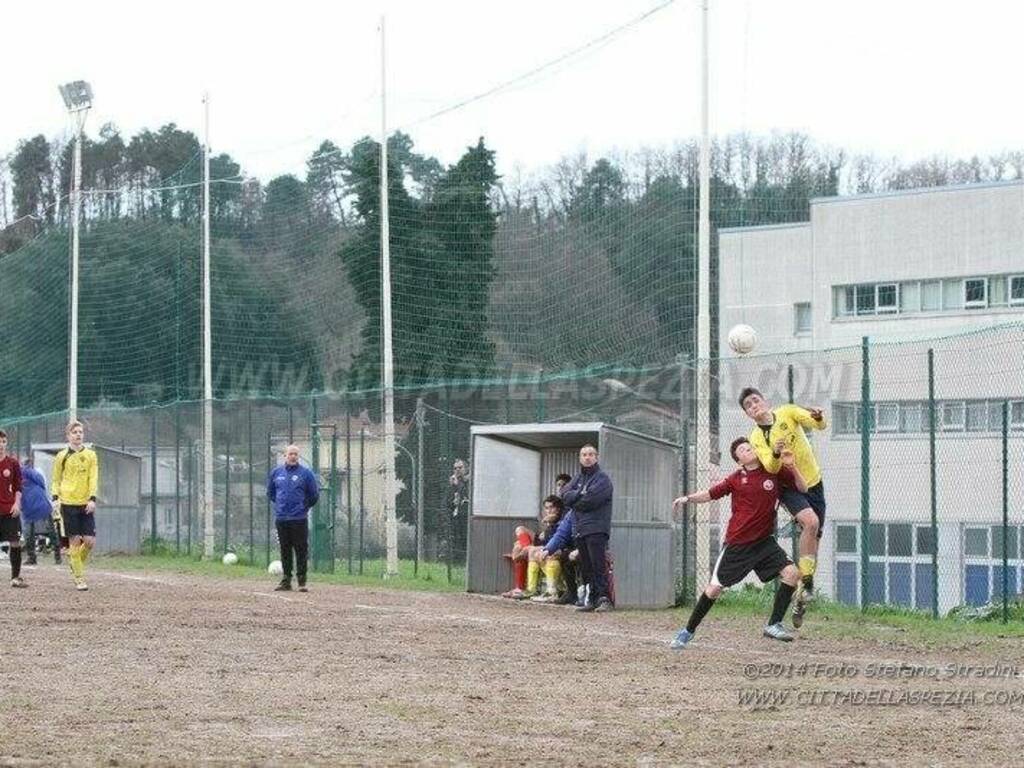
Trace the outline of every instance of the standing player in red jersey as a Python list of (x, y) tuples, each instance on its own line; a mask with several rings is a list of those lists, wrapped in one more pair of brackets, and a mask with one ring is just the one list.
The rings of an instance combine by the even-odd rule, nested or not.
[(9, 554), (11, 569), (11, 586), (18, 588), (28, 586), (20, 576), (21, 564), (21, 513), (22, 477), (20, 464), (16, 458), (7, 454), (8, 439), (6, 432), (0, 430), (0, 539), (9, 542)]
[(786, 642), (792, 641), (794, 636), (781, 624), (801, 575), (799, 571), (775, 539), (776, 513), (781, 489), (793, 488), (806, 493), (806, 484), (790, 451), (784, 451), (781, 456), (782, 466), (777, 474), (770, 473), (762, 466), (748, 438), (742, 437), (733, 441), (730, 452), (740, 468), (708, 490), (680, 497), (674, 501), (673, 508), (677, 510), (687, 503), (704, 503), (730, 495), (732, 511), (722, 548), (710, 582), (695, 606), (686, 627), (680, 629), (670, 647), (681, 650), (690, 642), (697, 628), (724, 588), (739, 583), (753, 570), (763, 583), (780, 576), (780, 583), (769, 620), (763, 631), (765, 637)]

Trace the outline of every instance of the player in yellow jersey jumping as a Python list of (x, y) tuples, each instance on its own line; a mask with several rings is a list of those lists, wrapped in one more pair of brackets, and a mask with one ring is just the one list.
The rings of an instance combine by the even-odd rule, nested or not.
[(802, 626), (807, 604), (814, 600), (813, 579), (816, 569), (818, 547), (825, 521), (826, 505), (821, 471), (804, 429), (824, 430), (827, 425), (821, 408), (804, 408), (789, 403), (773, 409), (758, 390), (749, 386), (740, 392), (739, 403), (743, 410), (756, 423), (748, 439), (762, 464), (769, 472), (777, 473), (782, 466), (782, 453), (787, 450), (793, 453), (796, 465), (806, 482), (807, 492), (789, 488), (780, 494), (780, 500), (800, 527), (799, 554), (800, 588), (794, 602), (792, 616), (794, 627)]
[(59, 451), (54, 460), (51, 486), (55, 515), (58, 509), (63, 521), (64, 534), (68, 539), (68, 559), (77, 590), (82, 591), (88, 590), (84, 577), (85, 564), (95, 543), (95, 516), (98, 482), (98, 461), (95, 451), (84, 446), (84, 428), (81, 422), (71, 421), (66, 428), (68, 447)]

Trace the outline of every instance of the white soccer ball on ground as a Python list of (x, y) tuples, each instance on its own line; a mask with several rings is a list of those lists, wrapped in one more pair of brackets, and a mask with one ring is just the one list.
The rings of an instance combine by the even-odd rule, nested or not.
[(238, 560), (238, 556), (232, 552), (226, 552), (222, 559), (222, 563), (226, 565), (232, 565), (237, 564)]
[(274, 560), (269, 563), (268, 568), (268, 574), (275, 576), (279, 576), (283, 575), (283, 566), (281, 560)]
[(729, 331), (728, 338), (728, 343), (731, 349), (738, 354), (743, 355), (752, 351), (756, 345), (757, 341), (757, 335), (755, 330), (751, 326), (744, 324), (738, 324)]

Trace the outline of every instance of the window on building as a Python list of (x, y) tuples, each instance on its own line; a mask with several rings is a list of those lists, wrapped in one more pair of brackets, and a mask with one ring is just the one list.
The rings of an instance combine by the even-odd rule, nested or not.
[(973, 278), (964, 280), (964, 306), (967, 308), (980, 308), (987, 307), (987, 284), (988, 282), (986, 278)]
[(953, 279), (942, 280), (942, 309), (946, 310), (963, 309), (964, 288), (961, 280)]
[(1020, 548), (1024, 531), (1019, 526), (1011, 526), (1005, 529), (1005, 541), (1008, 567), (1004, 571), (1003, 564), (1004, 529), (1002, 525), (979, 526), (971, 525), (963, 529), (963, 549), (964, 559), (963, 582), (965, 602), (970, 605), (981, 605), (1002, 599), (1005, 578), (1007, 594), (1017, 594), (1024, 581), (1024, 558)]
[(988, 401), (988, 431), (1002, 432), (1002, 422), (1003, 402), (997, 401)]
[(1024, 401), (1015, 401), (1010, 403), (1010, 425), (1012, 429), (1024, 429)]
[(877, 311), (880, 313), (894, 313), (898, 311), (898, 284), (882, 284), (877, 286)]
[(857, 527), (854, 525), (837, 525), (836, 530), (836, 552), (855, 554), (857, 551)]
[(797, 303), (794, 305), (795, 323), (795, 334), (799, 335), (811, 333), (812, 327), (811, 303)]
[(899, 312), (903, 313), (920, 311), (921, 307), (921, 284), (915, 281), (901, 283), (899, 288), (900, 304)]
[(1011, 305), (1024, 305), (1024, 276), (1015, 276), (1010, 278), (1010, 294), (1009, 299)]
[(848, 403), (834, 403), (833, 408), (836, 432), (840, 434), (855, 434), (859, 433), (860, 427), (860, 420), (859, 408), (857, 405)]
[(877, 309), (876, 302), (876, 285), (860, 285), (856, 287), (856, 311), (857, 315), (875, 314)]
[(899, 431), (903, 433), (915, 433), (927, 431), (927, 418), (926, 407), (921, 403), (917, 402), (899, 403)]
[(937, 311), (942, 309), (942, 287), (940, 281), (928, 281), (921, 284), (921, 307), (922, 311)]
[(989, 553), (989, 532), (988, 528), (970, 527), (965, 530), (964, 548), (964, 552), (966, 556), (988, 557)]
[(989, 412), (988, 403), (984, 401), (974, 401), (966, 404), (966, 430), (972, 432), (985, 431), (989, 430), (988, 410)]
[(845, 288), (845, 300), (846, 314), (855, 314), (856, 308), (856, 290), (853, 286)]
[(942, 403), (941, 427), (945, 431), (963, 431), (965, 427), (965, 403), (956, 401), (951, 401)]
[(1005, 277), (1000, 276), (989, 278), (989, 306), (1005, 306), (1007, 303), (1007, 281)]
[[(932, 557), (936, 547), (935, 534), (931, 527), (902, 523), (874, 523), (869, 525), (869, 553), (867, 602), (872, 603), (898, 605), (925, 610), (930, 609), (935, 595)], [(852, 523), (838, 523), (835, 527), (836, 533), (835, 546), (836, 600), (849, 604), (858, 604), (860, 593), (860, 562), (857, 532), (860, 526)]]
[(876, 405), (874, 431), (883, 432), (895, 432), (899, 430), (899, 413), (900, 411), (898, 403), (880, 403)]
[(916, 529), (916, 545), (918, 554), (927, 555), (931, 555), (935, 553), (935, 538), (933, 530), (930, 526), (918, 526)]

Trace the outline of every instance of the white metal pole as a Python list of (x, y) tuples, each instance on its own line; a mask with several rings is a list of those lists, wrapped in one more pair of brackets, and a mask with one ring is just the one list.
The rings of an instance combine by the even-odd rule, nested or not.
[(69, 349), (68, 416), (68, 421), (77, 419), (78, 382), (79, 303), (79, 248), (81, 208), (81, 158), (84, 122), (84, 115), (80, 111), (75, 113), (78, 129), (76, 134), (73, 164), (72, 201), (72, 247)]
[[(710, 206), (709, 72), (708, 31), (709, 0), (701, 0), (701, 139), (699, 163), (698, 285), (697, 350), (696, 370), (697, 382), (695, 453), (696, 488), (709, 488), (711, 475), (710, 397), (711, 392), (710, 369)], [(703, 590), (710, 570), (710, 521), (706, 514), (699, 515), (696, 530), (696, 587), (698, 593)]]
[(209, 558), (214, 556), (214, 489), (213, 464), (212, 341), (210, 256), (210, 169), (209, 112), (209, 94), (205, 93), (203, 98), (204, 110), (203, 181), (203, 370), (203, 505), (204, 527), (204, 556)]
[(384, 487), (384, 510), (386, 530), (386, 548), (387, 554), (386, 577), (398, 575), (397, 520), (395, 506), (395, 445), (394, 422), (394, 388), (389, 227), (388, 198), (388, 171), (386, 101), (386, 59), (385, 20), (382, 15), (380, 23), (381, 77), (381, 153), (380, 194), (382, 309), (383, 381)]

